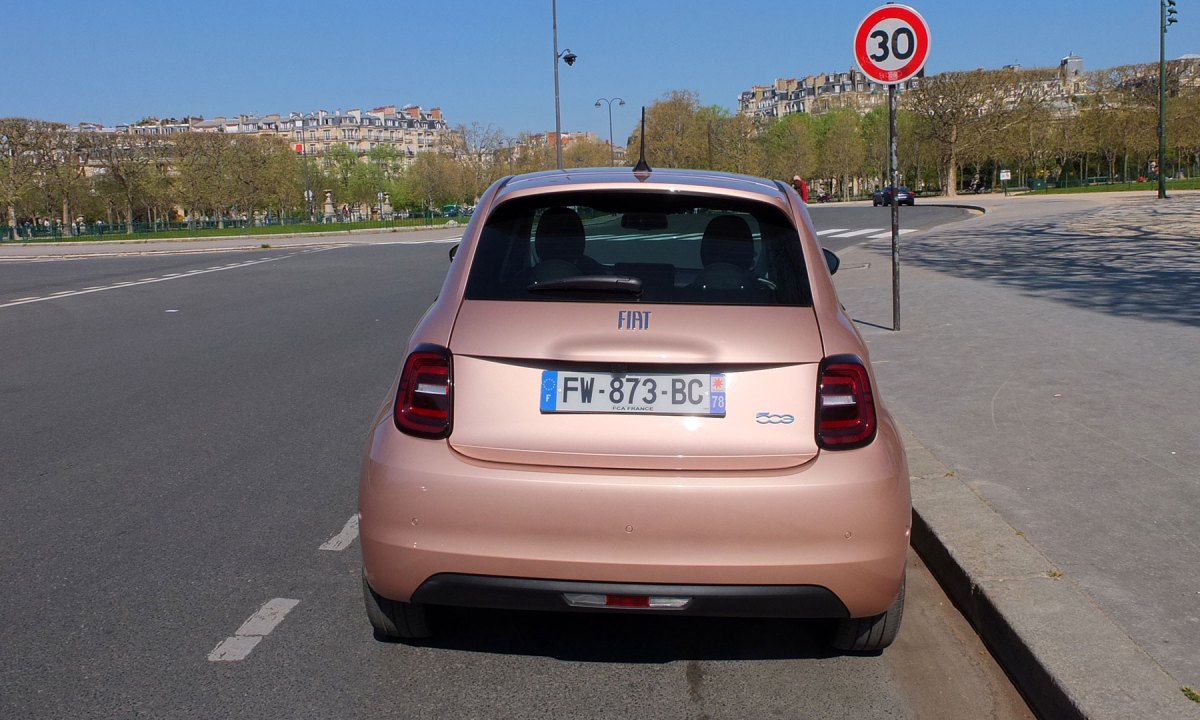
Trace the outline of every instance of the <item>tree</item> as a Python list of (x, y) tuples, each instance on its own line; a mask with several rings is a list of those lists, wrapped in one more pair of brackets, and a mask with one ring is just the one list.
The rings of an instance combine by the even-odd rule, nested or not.
[(37, 139), (40, 122), (21, 118), (0, 118), (0, 202), (6, 207), (6, 217), (11, 240), (17, 241), (17, 212), (37, 187)]
[(47, 123), (43, 128), (43, 139), (41, 144), (46, 162), (43, 171), (43, 186), (50, 201), (59, 212), (63, 228), (69, 227), (73, 221), (72, 204), (81, 204), (89, 188), (86, 170), (94, 144), (94, 137), (71, 129), (64, 125)]
[(358, 163), (352, 170), (347, 188), (348, 192), (345, 199), (350, 202), (361, 203), (369, 206), (378, 201), (379, 193), (384, 192), (385, 179), (383, 173), (379, 167), (372, 163)]
[(403, 169), (403, 154), (392, 144), (379, 143), (368, 151), (367, 155), (368, 161), (377, 166), (385, 181), (392, 181), (400, 175)]
[(448, 203), (461, 201), (467, 192), (462, 165), (451, 156), (438, 152), (419, 153), (408, 170), (411, 176), (414, 194), (421, 200), (427, 209), (432, 209)]
[(769, 125), (759, 134), (758, 139), (763, 160), (762, 173), (768, 177), (790, 180), (793, 176), (812, 177), (817, 171), (817, 156), (813, 117), (807, 114), (798, 113), (788, 115)]
[(705, 128), (706, 138), (706, 159), (700, 167), (729, 172), (758, 175), (763, 173), (763, 159), (760, 146), (756, 141), (757, 129), (752, 119), (743, 115), (730, 115), (728, 111), (718, 106), (711, 106), (700, 109), (695, 120)]
[(496, 168), (497, 151), (503, 146), (503, 137), (500, 131), (491, 125), (483, 126), (476, 121), (468, 125), (458, 125), (446, 140), (453, 155), (465, 167), (466, 194), (473, 198), (478, 198), (491, 183), (500, 176)]
[(847, 108), (839, 108), (818, 117), (817, 129), (818, 146), (820, 154), (820, 171), (823, 176), (836, 179), (843, 199), (848, 199), (852, 191), (852, 180), (862, 176), (866, 160), (866, 153), (861, 139), (860, 118), (854, 110)]
[(890, 148), (889, 141), (889, 112), (887, 106), (881, 106), (873, 109), (862, 116), (860, 124), (860, 131), (863, 139), (865, 164), (869, 169), (868, 175), (873, 179), (878, 179), (882, 185), (890, 185), (891, 181), (887, 174), (889, 163)]
[(332, 189), (336, 200), (348, 201), (350, 181), (354, 169), (359, 163), (359, 157), (357, 153), (342, 142), (333, 145), (325, 152), (324, 165), (332, 182)]
[(1017, 97), (1018, 74), (1011, 70), (986, 71), (977, 70), (968, 72), (949, 72), (923, 78), (914, 88), (903, 95), (906, 107), (924, 120), (922, 127), (928, 139), (938, 147), (944, 194), (956, 195), (959, 168), (964, 158), (978, 159), (979, 154), (996, 134), (1016, 119), (1012, 98)]
[(509, 173), (526, 173), (554, 169), (556, 165), (556, 155), (552, 147), (547, 143), (536, 142), (535, 138), (527, 133), (522, 133), (509, 151)]
[(571, 168), (586, 167), (609, 167), (611, 163), (611, 150), (607, 143), (587, 140), (572, 139), (564, 149), (564, 165)]
[(101, 173), (96, 189), (109, 201), (110, 206), (123, 217), (127, 233), (132, 235), (135, 216), (135, 206), (142, 202), (154, 177), (157, 164), (155, 154), (156, 142), (148, 137), (121, 134), (105, 137), (97, 143), (95, 159)]
[[(651, 104), (646, 110), (645, 150), (648, 163), (653, 167), (690, 168), (708, 168), (711, 148), (709, 130), (706, 120), (700, 117), (698, 97), (693, 91), (676, 90), (668, 93), (661, 99)], [(640, 127), (629, 141), (628, 147), (639, 147), (642, 141)]]
[(210, 213), (218, 218), (218, 226), (223, 228), (224, 212), (232, 203), (228, 188), (226, 164), (229, 158), (226, 152), (227, 136), (215, 133), (186, 133), (173, 136), (175, 167), (175, 184), (177, 196), (193, 220)]

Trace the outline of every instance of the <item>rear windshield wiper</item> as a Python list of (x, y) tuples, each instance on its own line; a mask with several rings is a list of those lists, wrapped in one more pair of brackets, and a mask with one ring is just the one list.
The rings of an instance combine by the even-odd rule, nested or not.
[(622, 294), (641, 295), (643, 284), (641, 278), (623, 276), (589, 275), (569, 277), (531, 284), (526, 289), (532, 292), (577, 291), (606, 292)]

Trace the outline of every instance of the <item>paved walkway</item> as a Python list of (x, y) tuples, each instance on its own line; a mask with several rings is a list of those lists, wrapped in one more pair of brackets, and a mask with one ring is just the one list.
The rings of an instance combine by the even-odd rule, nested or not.
[(1161, 203), (1143, 193), (1012, 198), (959, 198), (959, 202), (986, 206), (987, 215), (901, 239), (901, 332), (892, 332), (890, 241), (876, 241), (843, 252), (838, 293), (868, 340), (882, 392), (909, 436), (917, 524), (913, 540), (1044, 717), (1139, 718), (1200, 717), (1200, 705), (1186, 699), (1181, 686), (1200, 687), (1200, 361), (1200, 193), (1182, 193)]

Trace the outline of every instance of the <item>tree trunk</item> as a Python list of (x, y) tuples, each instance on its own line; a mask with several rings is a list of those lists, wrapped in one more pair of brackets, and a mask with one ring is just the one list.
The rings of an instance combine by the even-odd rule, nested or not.
[(957, 197), (957, 184), (958, 180), (957, 163), (953, 153), (947, 167), (946, 178), (946, 187), (944, 191), (945, 196), (950, 197)]
[(15, 206), (11, 204), (7, 206), (7, 222), (9, 227), (10, 239), (14, 242), (18, 241), (17, 229), (17, 225), (15, 211)]

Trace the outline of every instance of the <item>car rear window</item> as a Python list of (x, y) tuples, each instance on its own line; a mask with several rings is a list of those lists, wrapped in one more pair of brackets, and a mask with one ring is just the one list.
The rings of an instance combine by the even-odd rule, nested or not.
[(811, 300), (798, 234), (786, 215), (773, 205), (745, 200), (668, 192), (590, 192), (542, 195), (511, 200), (496, 208), (486, 221), (469, 273), (465, 297), (475, 300), (496, 300), (628, 302), (808, 306)]

